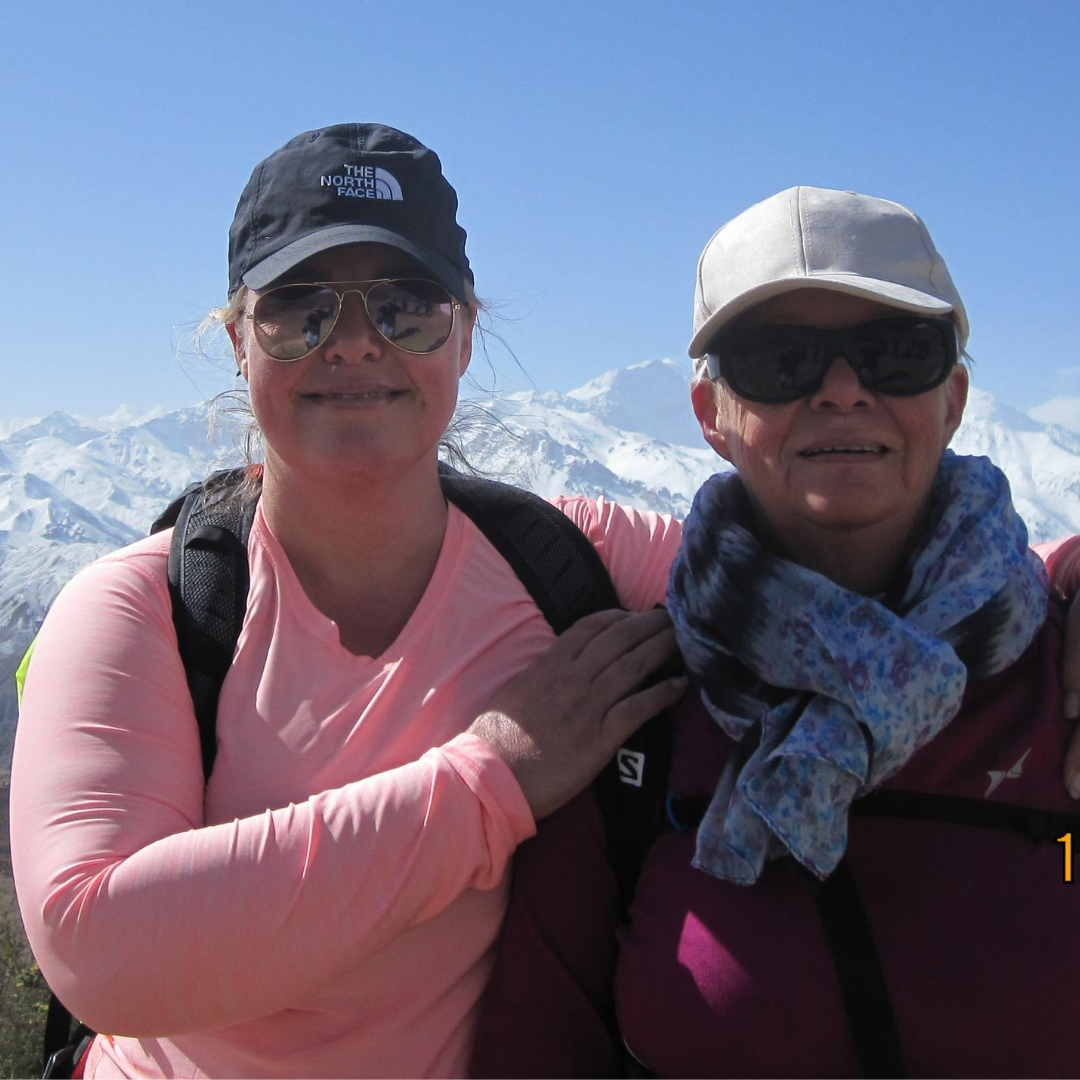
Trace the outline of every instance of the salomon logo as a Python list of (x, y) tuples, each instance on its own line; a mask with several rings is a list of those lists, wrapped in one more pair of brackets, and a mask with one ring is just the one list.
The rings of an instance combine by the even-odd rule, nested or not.
[(336, 188), (338, 196), (403, 201), (402, 189), (396, 178), (386, 170), (372, 166), (362, 166), (343, 164), (341, 173), (323, 175), (320, 179), (320, 186), (330, 186)]
[(620, 781), (631, 786), (642, 787), (645, 759), (645, 754), (624, 748), (620, 748), (616, 756)]

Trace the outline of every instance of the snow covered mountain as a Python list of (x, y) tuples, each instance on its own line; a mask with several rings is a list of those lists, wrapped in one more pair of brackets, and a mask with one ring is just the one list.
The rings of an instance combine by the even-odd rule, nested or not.
[[(139, 418), (122, 408), (103, 421), (90, 421), (59, 412), (33, 420), (0, 419), (0, 754), (4, 751), (16, 708), (11, 674), (60, 586), (83, 564), (142, 535), (171, 497), (194, 479), (236, 461), (235, 428), (222, 423), (216, 436), (209, 437), (205, 406)], [(457, 439), (470, 463), (487, 475), (510, 480), (547, 496), (565, 491), (604, 497), (684, 516), (699, 484), (722, 463), (703, 442), (688, 405), (688, 366), (663, 359), (612, 371), (567, 394), (522, 392), (486, 402), (465, 402), (457, 427)], [(989, 455), (1009, 476), (1016, 503), (1035, 541), (1080, 532), (1080, 433), (1037, 421), (996, 401), (990, 394), (973, 388), (963, 424), (952, 445), (958, 452)]]
[(235, 459), (227, 431), (211, 439), (206, 407), (196, 407), (169, 414), (135, 418), (123, 410), (113, 415), (112, 421), (94, 422), (59, 412), (35, 420), (0, 420), (0, 763), (15, 714), (13, 672), (59, 588), (82, 566), (109, 551), (140, 538), (173, 495), (195, 479)]

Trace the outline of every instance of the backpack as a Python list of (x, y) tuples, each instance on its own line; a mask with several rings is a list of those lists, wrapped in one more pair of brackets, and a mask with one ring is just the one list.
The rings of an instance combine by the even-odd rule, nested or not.
[[(204, 775), (209, 780), (216, 755), (216, 716), (221, 687), (230, 666), (245, 614), (249, 582), (247, 545), (258, 497), (256, 487), (248, 499), (238, 494), (246, 469), (219, 472), (183, 491), (151, 525), (151, 534), (173, 526), (168, 559), (168, 585), (179, 650), (198, 722)], [(467, 477), (440, 463), (440, 483), (445, 497), (469, 517), (514, 571), (557, 636), (587, 614), (622, 606), (609, 576), (591, 543), (569, 518), (539, 496), (499, 482)], [(631, 738), (596, 782), (609, 837), (611, 857), (620, 881), (628, 884), (627, 905), (640, 865), (660, 826), (658, 813), (667, 772), (667, 725), (660, 716)], [(55, 995), (51, 995), (45, 1028), (45, 1077), (71, 1077), (95, 1033), (81, 1023), (71, 1032), (72, 1016)], [(646, 759), (658, 758), (658, 767), (645, 769)], [(19, 669), (24, 677), (32, 646)]]

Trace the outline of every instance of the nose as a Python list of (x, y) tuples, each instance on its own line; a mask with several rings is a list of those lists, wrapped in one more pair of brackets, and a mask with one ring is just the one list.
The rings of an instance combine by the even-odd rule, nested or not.
[(872, 407), (875, 403), (874, 395), (863, 386), (853, 368), (844, 355), (840, 354), (834, 358), (826, 372), (822, 385), (810, 398), (811, 407), (819, 409), (837, 409), (841, 411)]
[(363, 297), (358, 291), (346, 292), (342, 301), (342, 308), (333, 330), (322, 346), (323, 360), (331, 365), (377, 359), (381, 356), (385, 340), (375, 328), (367, 312)]

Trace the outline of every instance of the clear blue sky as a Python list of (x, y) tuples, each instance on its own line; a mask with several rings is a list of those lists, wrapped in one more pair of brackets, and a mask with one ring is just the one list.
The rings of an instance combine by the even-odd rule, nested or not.
[[(59, 408), (95, 416), (119, 406), (189, 405), (231, 382), (191, 354), (190, 330), (224, 296), (227, 231), (237, 197), (257, 161), (301, 130), (347, 120), (376, 120), (404, 128), (438, 150), (458, 195), (479, 291), (502, 314), (495, 324), (539, 389), (568, 389), (609, 368), (658, 357), (685, 358), (695, 263), (701, 247), (724, 219), (796, 182), (852, 189), (905, 202), (926, 220), (969, 307), (976, 382), (1021, 409), (1080, 389), (1077, 333), (1080, 221), (1076, 59), (1080, 49), (1080, 5), (1071, 0), (917, 0), (903, 4), (859, 0), (648, 2), (451, 3), (428, 0), (392, 5), (352, 2), (18, 3), (6, 4), (0, 116), (5, 251), (1, 260), (4, 396), (0, 416), (28, 416)], [(499, 346), (492, 347), (500, 379), (522, 378)]]

